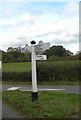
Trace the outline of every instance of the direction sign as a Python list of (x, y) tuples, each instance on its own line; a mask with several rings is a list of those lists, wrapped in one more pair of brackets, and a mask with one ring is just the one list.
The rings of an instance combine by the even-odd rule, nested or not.
[(35, 55), (35, 59), (38, 60), (47, 60), (47, 56), (45, 55)]

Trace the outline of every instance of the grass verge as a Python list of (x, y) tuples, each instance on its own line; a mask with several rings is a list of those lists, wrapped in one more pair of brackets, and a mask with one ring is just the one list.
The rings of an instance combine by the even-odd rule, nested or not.
[[(79, 82), (67, 81), (55, 81), (53, 82), (38, 82), (38, 85), (79, 85), (80, 83)], [(24, 85), (31, 85), (33, 83), (29, 82), (21, 81), (15, 81), (13, 80), (5, 81), (3, 79), (2, 84), (8, 84), (21, 85), (19, 84)]]
[(2, 119), (2, 109), (1, 111), (2, 107), (2, 91), (0, 91), (0, 120)]
[(61, 93), (49, 92), (39, 92), (39, 98), (37, 102), (32, 102), (31, 99), (31, 94), (30, 92), (15, 90), (17, 91), (3, 91), (3, 101), (4, 101), (11, 106), (16, 110), (21, 113), (22, 113), (23, 116), (29, 118), (72, 118), (70, 117), (74, 118), (78, 118), (79, 116), (79, 95), (73, 94), (68, 94), (60, 92)]

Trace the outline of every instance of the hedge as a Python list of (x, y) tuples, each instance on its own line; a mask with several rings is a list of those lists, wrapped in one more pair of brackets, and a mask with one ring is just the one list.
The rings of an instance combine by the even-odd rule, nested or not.
[(17, 81), (26, 81), (30, 82), (31, 80), (31, 73), (29, 72), (18, 72), (20, 73), (16, 72), (3, 72), (2, 75), (2, 80), (7, 81), (7, 80), (11, 80), (12, 82), (12, 80)]
[(61, 61), (57, 62), (48, 62), (50, 63), (46, 62), (42, 62), (37, 65), (38, 67), (37, 68), (37, 72), (38, 80), (41, 81), (60, 81), (64, 80), (73, 81), (77, 81), (81, 78), (79, 73), (81, 69), (81, 65), (80, 67), (79, 62), (72, 62), (74, 61), (70, 62), (62, 62), (64, 61), (60, 62)]
[[(81, 76), (79, 73), (80, 73), (81, 69), (81, 64), (80, 66), (79, 62), (46, 62), (42, 61), (44, 62), (37, 62), (37, 80), (41, 82), (42, 81), (60, 81), (64, 80), (62, 81), (66, 80), (71, 81), (76, 81), (80, 80)], [(27, 72), (3, 72), (2, 75), (2, 80), (6, 81), (8, 80), (21, 81), (25, 81), (30, 82), (32, 77), (31, 76), (31, 71)]]

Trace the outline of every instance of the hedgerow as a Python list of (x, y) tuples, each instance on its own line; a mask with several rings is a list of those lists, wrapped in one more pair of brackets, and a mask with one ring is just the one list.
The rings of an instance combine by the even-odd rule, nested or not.
[[(41, 82), (42, 81), (63, 81), (61, 80), (66, 81), (66, 80), (69, 81), (79, 81), (81, 77), (80, 73), (81, 69), (81, 67), (80, 62), (76, 61), (78, 62), (74, 61), (67, 61), (69, 62), (65, 61), (53, 61), (51, 62), (45, 61), (41, 62), (37, 62), (37, 80)], [(8, 80), (21, 81), (25, 81), (30, 82), (32, 78), (31, 75), (32, 74), (31, 71), (32, 70), (25, 72), (24, 71), (20, 72), (16, 71), (12, 72), (6, 72), (8, 71), (4, 72), (3, 70), (2, 75), (2, 80), (6, 81)]]

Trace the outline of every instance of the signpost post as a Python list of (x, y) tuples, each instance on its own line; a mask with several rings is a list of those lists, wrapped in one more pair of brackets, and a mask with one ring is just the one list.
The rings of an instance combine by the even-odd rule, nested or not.
[(34, 47), (36, 43), (35, 41), (32, 41), (30, 42), (32, 46), (32, 52), (31, 56), (32, 60), (32, 91), (31, 95), (32, 97), (32, 101), (37, 101), (38, 99), (38, 95), (37, 82), (36, 69), (36, 60), (46, 60), (47, 59), (46, 55), (35, 55), (35, 51)]
[(36, 43), (35, 41), (31, 41), (32, 49), (32, 57), (31, 55), (32, 61), (32, 94), (31, 92), (32, 96), (32, 101), (36, 101), (38, 99), (38, 95), (37, 84), (36, 71), (36, 66), (35, 53), (34, 47)]

